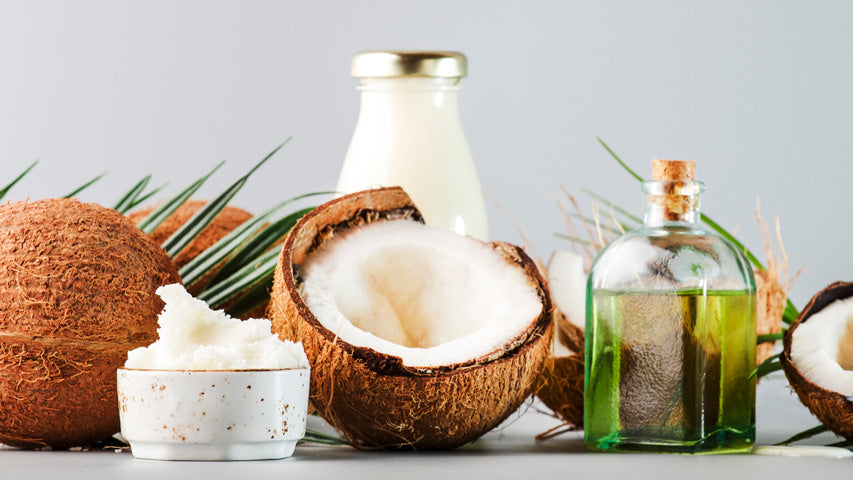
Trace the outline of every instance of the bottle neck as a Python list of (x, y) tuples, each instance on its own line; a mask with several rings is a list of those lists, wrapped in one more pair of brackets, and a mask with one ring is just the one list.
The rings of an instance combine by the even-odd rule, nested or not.
[(646, 204), (644, 216), (644, 227), (675, 227), (698, 228), (701, 216), (699, 208), (700, 204), (699, 198), (704, 189), (704, 185), (699, 181), (681, 180), (671, 181), (664, 180), (660, 181), (647, 181), (643, 183), (642, 189), (646, 196)]
[(442, 122), (453, 124), (458, 123), (458, 102), (459, 78), (423, 77), (394, 77), (390, 78), (362, 78), (358, 88), (361, 92), (360, 120), (382, 117), (392, 117), (400, 121), (400, 117), (425, 120), (432, 118), (440, 118)]

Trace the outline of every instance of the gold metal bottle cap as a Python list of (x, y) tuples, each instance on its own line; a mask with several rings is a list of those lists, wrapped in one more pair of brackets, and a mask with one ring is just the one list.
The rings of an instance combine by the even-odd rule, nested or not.
[(354, 55), (351, 65), (351, 75), (356, 78), (397, 77), (439, 77), (450, 78), (463, 77), (467, 75), (467, 60), (464, 54), (459, 52), (441, 51), (363, 51)]

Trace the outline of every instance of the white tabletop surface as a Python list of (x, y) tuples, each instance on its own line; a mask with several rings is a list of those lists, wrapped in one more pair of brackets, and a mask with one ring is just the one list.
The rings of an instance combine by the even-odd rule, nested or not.
[[(850, 478), (853, 474), (853, 459), (772, 457), (746, 454), (701, 456), (653, 454), (596, 454), (585, 451), (580, 433), (568, 433), (544, 442), (536, 442), (533, 436), (557, 424), (556, 420), (540, 412), (534, 403), (478, 441), (450, 452), (372, 452), (358, 451), (349, 447), (299, 446), (292, 458), (273, 461), (229, 462), (173, 462), (135, 459), (129, 452), (101, 451), (26, 451), (0, 447), (0, 479), (86, 479), (101, 478), (163, 480), (171, 478), (188, 478), (206, 480), (225, 478), (259, 479), (270, 478), (404, 479), (428, 478), (433, 479), (526, 479), (534, 475), (539, 480), (613, 478), (628, 476), (632, 480), (671, 478), (698, 479), (773, 479)], [(779, 441), (817, 423), (789, 390), (784, 377), (777, 373), (758, 386), (758, 445), (764, 445)], [(833, 441), (832, 435), (822, 435), (809, 443), (824, 444)]]

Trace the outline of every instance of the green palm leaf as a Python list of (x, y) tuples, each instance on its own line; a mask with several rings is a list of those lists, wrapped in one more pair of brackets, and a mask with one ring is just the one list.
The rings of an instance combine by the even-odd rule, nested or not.
[(132, 208), (131, 205), (133, 201), (146, 187), (153, 175), (149, 174), (144, 177), (140, 180), (127, 192), (119, 200), (112, 208), (124, 214)]
[(195, 181), (162, 205), (154, 210), (139, 223), (137, 226), (147, 234), (151, 234), (158, 226), (170, 216), (204, 184), (208, 178), (220, 168), (224, 164), (224, 160), (218, 164), (209, 172)]
[(298, 200), (318, 195), (325, 195), (333, 192), (315, 192), (294, 197), (286, 200), (247, 220), (190, 261), (178, 272), (186, 285), (191, 285), (196, 282), (217, 266), (241, 249), (243, 245), (259, 231), (279, 211), (284, 207)]
[(106, 175), (108, 173), (104, 172), (99, 175), (93, 178), (61, 198), (70, 198), (74, 197), (95, 183)]
[(0, 200), (2, 200), (14, 186), (30, 172), (41, 160), (36, 160), (27, 167), (27, 168), (8, 184), (0, 190)]
[(251, 176), (255, 172), (282, 148), (290, 139), (289, 137), (249, 170), (245, 175), (241, 177), (218, 196), (200, 209), (171, 236), (163, 243), (162, 247), (170, 257), (174, 258), (196, 238), (242, 188)]
[(229, 301), (262, 282), (269, 280), (273, 274), (277, 263), (278, 250), (273, 249), (260, 255), (253, 263), (245, 266), (219, 283), (209, 286), (197, 296), (206, 302), (213, 308), (223, 308)]
[(211, 285), (224, 280), (246, 266), (253, 263), (255, 259), (264, 253), (277, 242), (284, 238), (297, 221), (315, 207), (308, 207), (292, 213), (278, 220), (262, 230), (249, 240), (246, 245), (234, 254), (211, 281)]

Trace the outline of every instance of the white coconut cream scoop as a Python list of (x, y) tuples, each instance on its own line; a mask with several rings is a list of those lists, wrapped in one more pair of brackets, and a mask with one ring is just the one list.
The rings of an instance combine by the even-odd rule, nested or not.
[(284, 458), (290, 456), (306, 430), (310, 374), (307, 358), (300, 344), (281, 340), (272, 333), (269, 319), (238, 320), (230, 317), (222, 311), (211, 311), (205, 302), (194, 298), (179, 284), (159, 288), (157, 292), (167, 304), (159, 317), (159, 339), (151, 345), (129, 352), (126, 366), (116, 372), (122, 436), (130, 443), (133, 455), (140, 458), (167, 460), (247, 460)]

